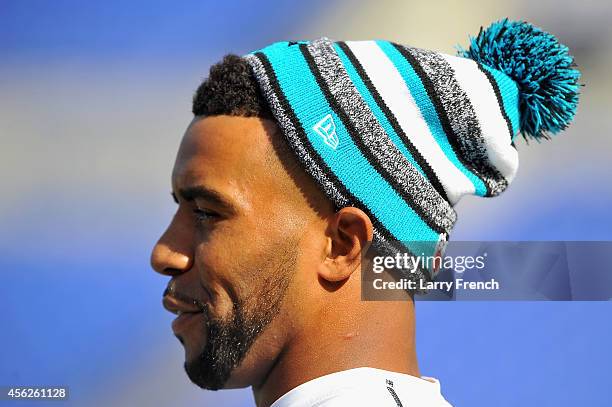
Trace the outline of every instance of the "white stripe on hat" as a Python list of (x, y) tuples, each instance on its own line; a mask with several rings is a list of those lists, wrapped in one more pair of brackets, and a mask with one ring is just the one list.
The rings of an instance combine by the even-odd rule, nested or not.
[(429, 164), (438, 177), (446, 193), (451, 204), (455, 204), (463, 194), (474, 194), (475, 190), (472, 183), (446, 156), (431, 133), (427, 124), (413, 98), (408, 87), (392, 62), (374, 41), (347, 41), (346, 43), (352, 51), (361, 64), (387, 106), (393, 114), (406, 135)]
[(468, 97), (473, 107), (481, 129), (481, 133), (485, 141), (487, 156), (490, 162), (506, 179), (510, 183), (515, 176), (518, 168), (518, 152), (511, 144), (511, 139), (506, 122), (502, 115), (500, 107), (491, 84), (485, 74), (480, 70), (475, 61), (470, 59), (440, 54), (451, 66), (455, 72), (455, 78)]

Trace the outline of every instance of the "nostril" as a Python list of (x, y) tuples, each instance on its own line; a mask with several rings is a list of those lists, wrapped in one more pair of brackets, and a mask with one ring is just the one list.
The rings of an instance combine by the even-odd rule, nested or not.
[(162, 273), (166, 275), (173, 276), (175, 276), (185, 272), (186, 270), (182, 270), (171, 268), (165, 268)]

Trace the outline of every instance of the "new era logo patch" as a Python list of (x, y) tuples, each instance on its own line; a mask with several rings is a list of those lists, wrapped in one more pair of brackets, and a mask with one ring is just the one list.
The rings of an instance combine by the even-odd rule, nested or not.
[(330, 147), (335, 150), (339, 144), (339, 140), (336, 131), (336, 127), (332, 115), (328, 114), (316, 124), (313, 128), (319, 136), (321, 136), (326, 145)]

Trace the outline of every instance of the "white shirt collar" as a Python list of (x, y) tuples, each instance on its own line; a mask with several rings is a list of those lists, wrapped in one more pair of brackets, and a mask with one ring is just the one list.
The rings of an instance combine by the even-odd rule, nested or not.
[(338, 372), (323, 376), (304, 383), (294, 388), (274, 402), (271, 407), (321, 407), (350, 405), (354, 407), (359, 406), (400, 406), (404, 407), (415, 406), (423, 407), (430, 406), (450, 406), (440, 393), (440, 383), (436, 379), (423, 377), (421, 378), (405, 374), (367, 367), (363, 367)]

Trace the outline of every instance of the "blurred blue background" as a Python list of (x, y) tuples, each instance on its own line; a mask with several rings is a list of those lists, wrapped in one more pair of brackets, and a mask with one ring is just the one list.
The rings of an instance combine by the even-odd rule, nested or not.
[[(475, 1), (467, 2), (341, 1), (105, 2), (0, 0), (0, 179), (3, 195), (0, 205), (0, 312), (2, 316), (0, 343), (0, 385), (69, 385), (72, 399), (63, 405), (88, 406), (253, 405), (250, 390), (204, 392), (190, 384), (182, 368), (183, 350), (169, 329), (172, 316), (161, 308), (160, 299), (167, 280), (148, 269), (149, 251), (176, 208), (170, 197), (170, 172), (182, 132), (190, 120), (191, 95), (212, 64), (229, 52), (242, 54), (278, 40), (306, 39), (327, 36), (334, 39), (364, 39), (381, 38), (452, 53), (454, 44), (466, 44), (468, 35), (502, 16), (527, 20), (557, 35), (574, 52), (586, 83), (575, 124), (552, 142), (520, 144), (521, 168), (514, 184), (497, 199), (465, 199), (458, 205), (459, 221), (452, 240), (612, 240), (611, 146), (612, 38), (610, 23), (612, 8), (607, 1)], [(440, 378), (445, 397), (456, 406), (609, 406), (612, 402), (611, 302), (505, 303), (421, 303), (417, 304), (417, 342), (422, 374)]]

